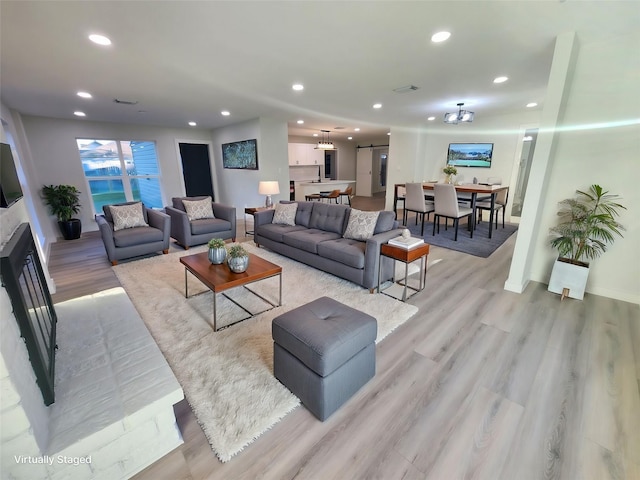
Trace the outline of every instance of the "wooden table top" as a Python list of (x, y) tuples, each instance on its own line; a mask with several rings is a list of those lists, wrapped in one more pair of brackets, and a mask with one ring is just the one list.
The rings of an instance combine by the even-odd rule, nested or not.
[[(461, 185), (454, 185), (455, 189), (459, 192), (478, 193), (483, 193), (492, 194), (508, 188), (508, 185), (492, 185), (470, 184), (463, 184)], [(425, 182), (422, 189), (433, 190), (435, 183), (431, 182)], [(405, 187), (405, 183), (401, 184), (395, 184), (395, 189), (397, 192), (397, 187)]]
[(394, 245), (386, 244), (381, 244), (381, 254), (388, 257), (407, 263), (413, 262), (423, 256), (428, 255), (430, 245), (425, 243), (417, 246), (411, 249), (406, 249)]
[(208, 258), (208, 252), (204, 252), (196, 254), (184, 256), (180, 258), (180, 263), (210, 289), (215, 293), (240, 286), (282, 273), (282, 268), (256, 255), (249, 253), (249, 265), (247, 270), (242, 273), (235, 273), (231, 271), (226, 263), (217, 265), (211, 264)]

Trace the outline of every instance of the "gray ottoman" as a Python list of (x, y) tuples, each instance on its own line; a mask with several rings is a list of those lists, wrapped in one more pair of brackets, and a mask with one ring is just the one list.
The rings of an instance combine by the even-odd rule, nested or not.
[(375, 341), (377, 334), (377, 323), (375, 318), (327, 297), (322, 297), (275, 318), (272, 323), (272, 335), (274, 342), (274, 376), (300, 399), (305, 406), (320, 420), (325, 420), (375, 375)]

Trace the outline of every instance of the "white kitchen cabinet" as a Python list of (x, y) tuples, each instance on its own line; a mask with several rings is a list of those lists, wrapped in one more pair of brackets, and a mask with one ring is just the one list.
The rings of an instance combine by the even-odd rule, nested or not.
[(324, 161), (324, 151), (315, 149), (316, 144), (294, 143), (288, 143), (289, 166), (304, 165), (322, 165)]

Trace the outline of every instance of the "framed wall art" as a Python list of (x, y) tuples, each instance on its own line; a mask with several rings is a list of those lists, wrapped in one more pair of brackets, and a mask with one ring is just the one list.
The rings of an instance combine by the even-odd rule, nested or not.
[(258, 170), (257, 141), (256, 139), (247, 140), (223, 144), (222, 143), (223, 167), (230, 169), (239, 169)]

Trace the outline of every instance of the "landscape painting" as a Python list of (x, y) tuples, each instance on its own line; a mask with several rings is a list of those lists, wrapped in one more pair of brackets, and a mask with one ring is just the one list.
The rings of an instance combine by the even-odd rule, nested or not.
[(491, 167), (492, 154), (493, 150), (493, 143), (450, 143), (447, 156), (447, 164), (456, 167), (482, 167), (486, 168)]
[(253, 139), (247, 140), (223, 144), (222, 143), (223, 165), (224, 168), (235, 169), (241, 169), (258, 170), (257, 144), (257, 140)]

